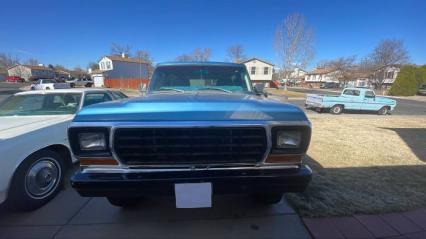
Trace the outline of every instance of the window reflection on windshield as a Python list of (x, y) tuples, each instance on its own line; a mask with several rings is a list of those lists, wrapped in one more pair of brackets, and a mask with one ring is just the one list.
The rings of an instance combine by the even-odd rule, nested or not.
[(240, 67), (218, 66), (164, 66), (157, 69), (154, 74), (152, 82), (151, 91), (159, 91), (163, 90), (186, 91), (205, 89), (215, 90), (216, 89), (227, 91), (243, 91), (248, 92), (252, 91), (250, 81), (249, 83), (249, 78), (245, 69)]
[(69, 114), (74, 114), (78, 109), (80, 104), (81, 94), (79, 93), (64, 93), (58, 94), (48, 94), (20, 95), (16, 95), (9, 98), (0, 105), (0, 116), (27, 115), (46, 115)]

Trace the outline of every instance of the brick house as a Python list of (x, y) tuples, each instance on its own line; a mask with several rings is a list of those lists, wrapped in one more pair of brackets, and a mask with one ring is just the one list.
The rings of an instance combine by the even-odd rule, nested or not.
[(29, 81), (36, 80), (42, 78), (52, 79), (55, 78), (55, 72), (51, 69), (47, 67), (41, 65), (37, 66), (27, 65), (15, 65), (15, 66), (8, 68), (8, 75), (11, 76), (15, 76), (23, 78), (25, 81)]

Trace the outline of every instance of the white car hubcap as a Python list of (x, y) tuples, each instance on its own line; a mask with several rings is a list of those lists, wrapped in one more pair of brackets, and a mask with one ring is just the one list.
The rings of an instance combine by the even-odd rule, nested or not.
[(27, 172), (25, 179), (25, 188), (29, 196), (34, 198), (39, 199), (46, 197), (57, 187), (59, 180), (61, 176), (61, 172), (60, 167), (56, 160), (52, 158), (42, 158), (34, 163)]

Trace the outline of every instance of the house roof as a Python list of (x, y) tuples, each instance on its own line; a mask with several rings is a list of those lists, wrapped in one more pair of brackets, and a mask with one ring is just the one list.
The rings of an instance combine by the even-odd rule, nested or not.
[(138, 58), (134, 58), (124, 57), (124, 58), (121, 56), (111, 55), (109, 56), (104, 56), (106, 57), (113, 61), (117, 61), (133, 63), (142, 64), (147, 64), (149, 63), (145, 61)]
[(7, 68), (9, 69), (19, 66), (23, 66), (31, 69), (40, 70), (53, 70), (49, 68), (44, 66), (38, 66), (30, 65), (18, 64), (16, 65), (15, 65), (11, 67)]
[(251, 58), (247, 60), (246, 60), (240, 63), (244, 63), (242, 64), (255, 60), (260, 61), (264, 63), (269, 65), (273, 66), (275, 65), (267, 61), (257, 58)]

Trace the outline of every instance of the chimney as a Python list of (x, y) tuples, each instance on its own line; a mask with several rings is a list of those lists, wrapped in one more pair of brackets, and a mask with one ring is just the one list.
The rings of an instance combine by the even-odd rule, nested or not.
[(128, 58), (128, 55), (126, 53), (122, 52), (121, 56), (123, 57), (121, 58)]

